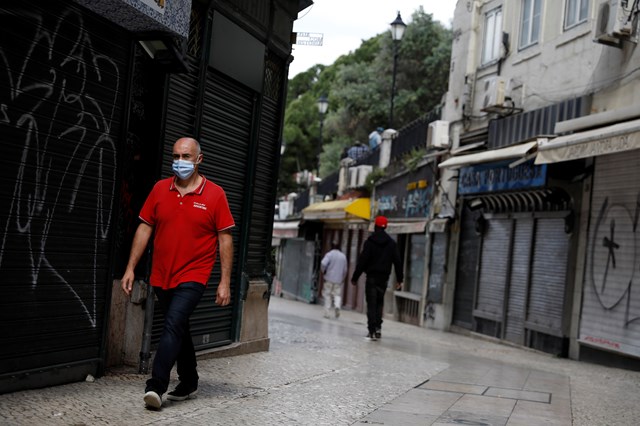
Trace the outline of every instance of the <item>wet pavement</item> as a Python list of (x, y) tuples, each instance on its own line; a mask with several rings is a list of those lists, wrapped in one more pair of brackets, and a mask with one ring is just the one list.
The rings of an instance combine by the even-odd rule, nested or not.
[(166, 401), (160, 411), (145, 410), (142, 400), (145, 376), (129, 373), (111, 373), (94, 381), (0, 395), (0, 425), (172, 425), (452, 425), (636, 425), (640, 416), (640, 373), (568, 360), (471, 336), (433, 331), (385, 319), (382, 339), (375, 342), (365, 341), (366, 317), (360, 313), (344, 311), (339, 319), (324, 319), (322, 306), (274, 298), (269, 307), (270, 351), (231, 357), (199, 360), (200, 384), (197, 398), (181, 402)]

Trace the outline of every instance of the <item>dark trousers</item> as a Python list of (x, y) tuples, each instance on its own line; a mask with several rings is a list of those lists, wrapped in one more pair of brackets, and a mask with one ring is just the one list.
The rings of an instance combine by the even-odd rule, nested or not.
[(197, 387), (198, 379), (196, 358), (193, 344), (190, 333), (189, 318), (204, 293), (205, 285), (194, 282), (187, 282), (179, 285), (175, 288), (168, 290), (164, 290), (158, 287), (153, 287), (164, 316), (164, 324), (158, 347), (155, 356), (152, 369), (152, 377), (146, 382), (146, 391), (153, 390), (161, 394), (166, 393), (169, 383), (171, 370), (176, 362), (179, 381), (189, 386)]
[(367, 306), (368, 332), (372, 334), (381, 329), (383, 312), (384, 298), (387, 285), (388, 277), (367, 277), (365, 289), (365, 294)]

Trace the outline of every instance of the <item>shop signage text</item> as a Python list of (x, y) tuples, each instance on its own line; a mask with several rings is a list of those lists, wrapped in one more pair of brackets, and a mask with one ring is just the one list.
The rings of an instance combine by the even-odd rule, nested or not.
[(546, 165), (534, 165), (532, 160), (509, 169), (509, 164), (513, 161), (505, 161), (498, 163), (482, 164), (465, 167), (460, 170), (459, 174), (458, 193), (462, 195), (511, 190), (525, 189), (544, 186), (546, 182)]

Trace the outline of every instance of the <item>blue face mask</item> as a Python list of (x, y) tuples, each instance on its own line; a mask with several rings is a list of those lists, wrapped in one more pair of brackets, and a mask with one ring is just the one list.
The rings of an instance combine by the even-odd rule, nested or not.
[(173, 161), (172, 169), (177, 177), (183, 180), (185, 180), (192, 176), (195, 170), (195, 165), (193, 162), (186, 160), (180, 160), (182, 159)]

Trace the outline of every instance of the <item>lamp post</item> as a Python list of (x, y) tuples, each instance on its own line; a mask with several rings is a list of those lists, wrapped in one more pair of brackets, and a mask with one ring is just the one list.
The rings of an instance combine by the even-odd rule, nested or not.
[(317, 105), (320, 118), (319, 138), (319, 142), (316, 163), (317, 174), (319, 177), (320, 159), (320, 155), (322, 150), (323, 136), (323, 126), (324, 118), (328, 108), (329, 103), (328, 99), (326, 95), (322, 95), (317, 101)]
[(393, 45), (393, 61), (392, 82), (390, 102), (389, 121), (389, 128), (393, 128), (394, 99), (396, 90), (396, 73), (397, 69), (398, 47), (398, 43), (403, 37), (406, 25), (402, 20), (399, 10), (396, 19), (390, 24), (391, 28), (392, 41)]

